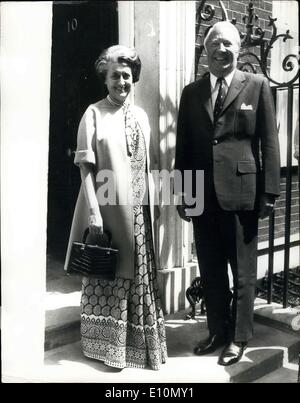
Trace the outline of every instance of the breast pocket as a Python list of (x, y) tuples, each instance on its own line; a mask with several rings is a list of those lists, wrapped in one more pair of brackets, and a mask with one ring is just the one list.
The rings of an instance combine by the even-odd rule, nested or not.
[(240, 110), (236, 112), (235, 119), (235, 134), (238, 136), (242, 135), (243, 136), (247, 135), (248, 136), (254, 135), (256, 126), (256, 111), (252, 110)]

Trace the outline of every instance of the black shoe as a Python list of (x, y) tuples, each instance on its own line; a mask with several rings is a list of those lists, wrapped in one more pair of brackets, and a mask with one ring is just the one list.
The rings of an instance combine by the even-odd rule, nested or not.
[(222, 335), (223, 336), (217, 335), (210, 335), (207, 339), (199, 343), (194, 349), (194, 353), (197, 355), (203, 355), (208, 354), (213, 352), (218, 348), (225, 345), (228, 341), (226, 337)]
[(238, 362), (242, 358), (244, 351), (245, 350), (247, 346), (247, 342), (234, 342), (232, 341), (229, 345), (225, 347), (220, 356), (219, 359), (218, 363), (219, 365), (228, 366)]

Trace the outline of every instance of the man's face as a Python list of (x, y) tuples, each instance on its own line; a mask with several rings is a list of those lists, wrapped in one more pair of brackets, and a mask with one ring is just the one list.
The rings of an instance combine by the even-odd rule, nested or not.
[(237, 61), (240, 47), (239, 46), (238, 40), (232, 29), (226, 26), (222, 26), (214, 29), (207, 41), (206, 47), (208, 58), (209, 71), (218, 77), (224, 77), (235, 69), (237, 65)]

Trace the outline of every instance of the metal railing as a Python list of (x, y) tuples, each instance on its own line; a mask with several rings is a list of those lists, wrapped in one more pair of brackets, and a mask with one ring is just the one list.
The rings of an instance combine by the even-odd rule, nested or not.
[[(299, 303), (300, 301), (300, 276), (296, 270), (292, 274), (293, 278), (291, 280), (290, 253), (291, 249), (300, 245), (300, 240), (291, 241), (291, 226), (292, 184), (293, 174), (298, 177), (298, 193), (299, 191), (299, 162), (297, 167), (292, 165), (293, 153), (293, 138), (294, 134), (293, 125), (293, 117), (295, 93), (299, 91), (299, 84), (293, 84), (286, 86), (276, 86), (272, 87), (275, 104), (277, 108), (278, 92), (284, 91), (287, 93), (285, 109), (286, 113), (286, 128), (283, 128), (283, 132), (286, 133), (286, 166), (281, 171), (281, 177), (285, 179), (285, 202), (284, 225), (284, 242), (276, 246), (274, 241), (276, 234), (275, 228), (276, 222), (275, 211), (269, 216), (268, 247), (263, 249), (259, 250), (258, 255), (268, 254), (267, 293), (267, 300), (269, 304), (273, 301), (274, 287), (274, 279), (277, 279), (277, 289), (281, 285), (281, 295), (278, 301), (278, 289), (277, 292), (277, 302), (281, 301), (284, 308), (290, 305), (296, 305), (297, 298), (294, 294), (294, 301), (289, 301), (289, 293), (293, 294), (295, 291), (290, 288), (296, 289), (299, 285)], [(284, 264), (280, 276), (274, 274), (274, 253), (279, 251), (284, 251)]]

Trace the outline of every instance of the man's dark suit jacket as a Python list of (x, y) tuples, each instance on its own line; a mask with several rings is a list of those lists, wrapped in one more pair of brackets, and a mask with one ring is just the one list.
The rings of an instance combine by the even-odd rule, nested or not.
[(217, 122), (213, 124), (213, 112), (211, 102), (211, 88), (209, 74), (201, 79), (186, 86), (183, 91), (181, 99), (178, 120), (175, 168), (181, 171), (188, 170), (204, 170), (204, 211), (210, 206), (214, 192), (221, 208), (230, 211), (253, 210), (257, 208), (260, 194), (267, 193), (277, 196), (280, 194), (280, 163), (278, 138), (275, 113), (272, 95), (267, 79), (261, 76), (236, 70), (226, 97), (223, 108)]

